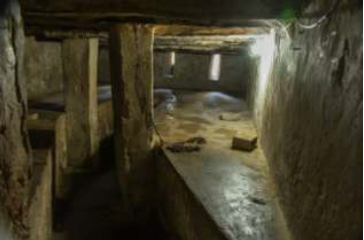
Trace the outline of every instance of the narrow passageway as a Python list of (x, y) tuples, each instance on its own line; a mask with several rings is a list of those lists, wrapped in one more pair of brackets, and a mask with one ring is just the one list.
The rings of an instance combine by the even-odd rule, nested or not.
[[(260, 147), (252, 151), (232, 150), (232, 138), (238, 134), (252, 135), (256, 134), (251, 113), (243, 99), (227, 93), (206, 91), (197, 91), (160, 89), (155, 91), (156, 99), (159, 103), (155, 110), (156, 125), (164, 144), (164, 157), (161, 161), (165, 161), (169, 163), (161, 163), (177, 173), (180, 181), (185, 183), (186, 191), (190, 191), (196, 200), (194, 204), (202, 206), (203, 210), (207, 212), (207, 217), (212, 219), (216, 228), (228, 239), (259, 239), (263, 240), (286, 239), (287, 229), (279, 211), (276, 207), (277, 201), (272, 181), (269, 176), (267, 163)], [(201, 145), (197, 151), (190, 152), (178, 151), (171, 151), (168, 146), (176, 142), (182, 142), (195, 137), (201, 137), (207, 142)], [(171, 189), (173, 188), (172, 180), (164, 179), (160, 173), (160, 185), (169, 184)], [(185, 206), (181, 207), (191, 211), (190, 203), (184, 202)]]
[(359, 0), (243, 0), (220, 1), (202, 0), (61, 0), (0, 0), (0, 240), (270, 240), (362, 240), (363, 162), (362, 110), (363, 106), (363, 3)]

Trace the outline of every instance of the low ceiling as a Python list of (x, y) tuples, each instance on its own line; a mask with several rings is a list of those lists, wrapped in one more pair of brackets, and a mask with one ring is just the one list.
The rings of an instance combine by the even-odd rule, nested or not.
[[(263, 27), (209, 27), (201, 26), (179, 25), (174, 24), (170, 25), (159, 25), (149, 24), (149, 27), (154, 28), (154, 50), (157, 51), (201, 53), (213, 53), (234, 54), (238, 54), (246, 49), (254, 41), (256, 37), (269, 32), (271, 26), (267, 25)], [(100, 32), (96, 31), (74, 30), (66, 31), (52, 30), (48, 30), (37, 28), (32, 28), (32, 31), (27, 33), (35, 36), (40, 40), (52, 40), (59, 41), (66, 38), (75, 37), (95, 37), (99, 39), (101, 47), (108, 47), (109, 41), (109, 37), (108, 32), (104, 31)]]
[(63, 30), (77, 29), (99, 31), (107, 31), (112, 24), (124, 22), (135, 22), (157, 24), (171, 24), (175, 23), (179, 24), (213, 26), (260, 26), (260, 19), (269, 19), (284, 18), (298, 11), (307, 0), (234, 0), (227, 1), (219, 0), (101, 0), (20, 0), (26, 28), (32, 29)]

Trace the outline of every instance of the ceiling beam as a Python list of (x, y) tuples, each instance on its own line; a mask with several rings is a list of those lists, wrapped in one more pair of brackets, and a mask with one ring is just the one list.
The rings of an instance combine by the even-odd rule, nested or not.
[(105, 30), (115, 23), (130, 22), (135, 22), (161, 24), (179, 24), (213, 26), (246, 26), (250, 24), (254, 24), (257, 19), (271, 19), (282, 18), (286, 12), (295, 12), (305, 0), (285, 0), (281, 1), (273, 0), (234, 0), (228, 1), (212, 0), (105, 0), (36, 0), (20, 0), (26, 26), (36, 26), (48, 28), (83, 29)]

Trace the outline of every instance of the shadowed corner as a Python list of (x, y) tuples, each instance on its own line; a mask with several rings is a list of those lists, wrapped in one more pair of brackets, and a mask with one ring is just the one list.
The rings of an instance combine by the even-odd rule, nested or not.
[(9, 5), (12, 4), (17, 3), (17, 1), (13, 0), (1, 0), (0, 3), (0, 16), (2, 16), (6, 15), (9, 8)]

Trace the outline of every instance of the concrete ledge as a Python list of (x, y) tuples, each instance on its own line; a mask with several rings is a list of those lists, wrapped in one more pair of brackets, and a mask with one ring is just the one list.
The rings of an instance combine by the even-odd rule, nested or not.
[(177, 239), (184, 240), (200, 239), (219, 240), (226, 239), (222, 233), (218, 228), (216, 224), (197, 198), (190, 190), (186, 183), (176, 171), (173, 166), (169, 161), (162, 149), (158, 154), (157, 163), (157, 174), (159, 213), (162, 220), (164, 220), (164, 224), (168, 231), (176, 235)]
[(167, 227), (172, 232), (176, 232), (180, 240), (200, 239), (257, 240), (287, 239), (286, 228), (277, 208), (275, 195), (267, 172), (251, 163), (257, 160), (254, 155), (231, 150), (207, 146), (196, 152), (173, 153), (165, 149), (161, 150), (157, 160), (157, 180), (159, 193), (160, 211)]
[(33, 151), (33, 156), (34, 160), (32, 180), (29, 204), (30, 206), (29, 220), (30, 222), (30, 240), (47, 240), (51, 239), (52, 229), (52, 153), (51, 149), (38, 149)]

